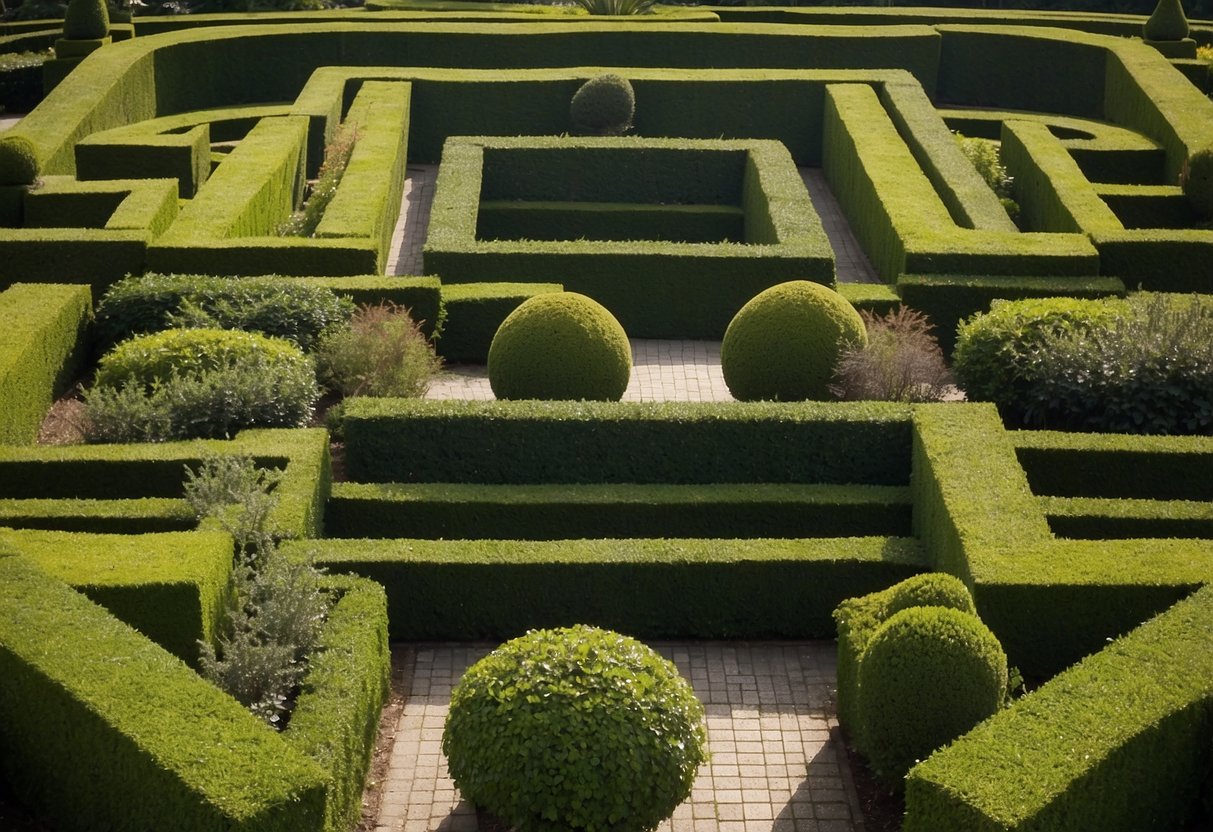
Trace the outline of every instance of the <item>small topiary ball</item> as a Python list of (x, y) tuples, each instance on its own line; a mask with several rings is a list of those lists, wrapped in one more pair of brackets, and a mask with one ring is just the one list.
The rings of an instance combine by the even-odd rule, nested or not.
[(841, 296), (825, 286), (807, 281), (794, 281), (775, 286), (760, 293), (743, 306), (728, 326), (721, 347), (721, 364), (725, 381), (733, 396), (742, 401), (765, 400), (793, 401), (830, 398), (829, 386), (840, 354), (846, 348), (867, 345), (866, 328), (858, 312)]
[(312, 360), (291, 342), (254, 333), (231, 330), (209, 329), (172, 329), (152, 334), (138, 336), (121, 343), (100, 359), (95, 381), (97, 387), (119, 387), (130, 382), (149, 387), (173, 377), (197, 377), (204, 373), (247, 363), (262, 363), (288, 371), (303, 366), (311, 367)]
[(465, 798), (511, 824), (517, 832), (607, 832), (651, 831), (689, 795), (699, 766), (707, 759), (703, 707), (673, 665), (636, 639), (586, 625), (564, 629), (532, 631), (501, 646), (469, 669), (454, 689), (442, 741), (451, 776)]
[(607, 309), (587, 296), (576, 293), (563, 292), (538, 295), (525, 301), (503, 321), (491, 343), (488, 356), (488, 371), (492, 391), (499, 399), (527, 399), (620, 400), (627, 386), (631, 369), (631, 351), (627, 336), (620, 324)]
[(1005, 699), (1008, 679), (1006, 657), (996, 637), (975, 615), (949, 608), (931, 606), (904, 609), (889, 618), (870, 640), (860, 662), (858, 677), (858, 711), (870, 766), (879, 780), (892, 789), (901, 790), (905, 775), (914, 764), (963, 734), (997, 711)]
[(107, 37), (110, 32), (110, 22), (106, 0), (70, 0), (65, 14), (63, 34), (65, 39), (82, 40), (93, 40)]
[(977, 611), (971, 594), (967, 586), (958, 578), (948, 573), (924, 573), (907, 579), (890, 588), (890, 599), (884, 613), (885, 619), (904, 609), (922, 606), (932, 606), (945, 607), (976, 615)]
[(1178, 41), (1188, 37), (1190, 28), (1180, 0), (1159, 0), (1153, 12), (1144, 25), (1143, 32), (1145, 39), (1153, 41)]
[(571, 100), (570, 113), (573, 125), (578, 132), (596, 135), (621, 135), (631, 128), (635, 109), (634, 90), (628, 80), (616, 74), (603, 74), (590, 79), (579, 88)]
[(0, 186), (27, 186), (36, 183), (40, 173), (40, 166), (36, 150), (32, 142), (24, 136), (16, 135), (0, 136)]
[(1213, 147), (1205, 147), (1195, 152), (1187, 161), (1181, 180), (1183, 191), (1194, 211), (1204, 220), (1213, 219)]

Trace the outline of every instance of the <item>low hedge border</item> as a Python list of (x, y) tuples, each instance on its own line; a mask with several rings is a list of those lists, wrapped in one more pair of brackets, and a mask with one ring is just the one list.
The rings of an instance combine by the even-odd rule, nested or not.
[(577, 485), (379, 484), (337, 483), (327, 507), (325, 528), (334, 537), (458, 539), (527, 539), (663, 537), (792, 537), (909, 536), (911, 507), (906, 487), (886, 486), (766, 484), (716, 485)]
[(91, 295), (88, 287), (22, 284), (16, 284), (0, 294), (0, 399), (5, 405), (0, 411), (0, 444), (31, 444), (37, 437), (40, 425), (56, 396), (72, 379), (85, 352), (85, 335), (92, 316)]
[(960, 828), (976, 831), (1095, 829), (1123, 832), (1178, 826), (1194, 806), (1209, 764), (1211, 725), (1209, 703), (1213, 698), (1213, 651), (1209, 651), (1209, 634), (1213, 629), (1213, 588), (1206, 588), (1042, 686), (913, 769), (907, 778), (905, 832)]
[(369, 276), (282, 278), (288, 280), (298, 280), (308, 285), (324, 287), (361, 305), (374, 305), (382, 303), (391, 303), (408, 308), (412, 317), (427, 337), (438, 338), (447, 332), (447, 312), (444, 300), (447, 288), (442, 286), (437, 277)]
[(1213, 539), (1213, 502), (1182, 500), (1118, 499), (1058, 497), (1040, 497), (1040, 503), (1052, 530), (1058, 537), (1084, 539), (1197, 538)]
[(0, 526), (15, 528), (42, 529), (118, 534), (137, 534), (191, 530), (197, 526), (197, 518), (184, 499), (158, 498), (144, 498), (108, 500), (100, 499), (0, 499)]
[(848, 538), (797, 540), (601, 540), (519, 541), (330, 540), (288, 543), (287, 552), (315, 552), (318, 564), (333, 572), (352, 572), (382, 584), (387, 592), (392, 639), (505, 639), (535, 628), (588, 623), (630, 633), (638, 637), (763, 638), (820, 638), (834, 635), (830, 611), (844, 598), (878, 589), (925, 569), (924, 554), (915, 540), (906, 538)]
[(886, 403), (726, 403), (487, 402), (356, 398), (348, 400), (344, 411), (348, 478), (358, 482), (594, 483), (789, 483), (906, 485), (910, 475), (910, 406)]
[(172, 180), (155, 178), (117, 179), (100, 182), (83, 182), (67, 177), (43, 177), (43, 187), (26, 192), (24, 203), (24, 228), (59, 228), (69, 226), (115, 230), (149, 231), (149, 239), (162, 233), (169, 227), (179, 212), (177, 185)]
[(441, 286), (441, 298), (446, 317), (441, 336), (436, 343), (439, 354), (448, 362), (461, 363), (486, 364), (489, 348), (496, 332), (506, 317), (524, 301), (536, 295), (563, 291), (562, 284), (538, 283), (471, 283), (467, 284), (449, 284)]

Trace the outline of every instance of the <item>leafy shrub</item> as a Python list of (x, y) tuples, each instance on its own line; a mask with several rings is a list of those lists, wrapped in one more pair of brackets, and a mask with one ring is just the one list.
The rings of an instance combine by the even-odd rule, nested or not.
[(391, 303), (359, 306), (348, 327), (332, 330), (321, 340), (316, 355), (319, 377), (325, 386), (346, 396), (360, 395), (369, 396), (421, 397), (442, 365), (432, 345), (411, 317), (407, 309)]
[(1107, 327), (1045, 334), (1025, 412), (1025, 423), (1055, 428), (1130, 433), (1213, 434), (1213, 304), (1199, 296), (1182, 297), (1143, 294), (1132, 297), (1120, 316)]
[(1204, 220), (1213, 219), (1213, 147), (1206, 147), (1197, 151), (1187, 160), (1181, 173), (1180, 183), (1184, 193), (1196, 214)]
[(725, 381), (734, 398), (745, 401), (768, 399), (786, 401), (828, 398), (830, 382), (840, 355), (847, 349), (866, 345), (867, 337), (862, 318), (846, 300), (825, 286), (806, 281), (792, 281), (765, 290), (745, 304), (729, 324), (721, 346), (721, 364)]
[(673, 665), (636, 639), (583, 625), (565, 629), (532, 631), (505, 644), (469, 669), (454, 689), (442, 742), (453, 780), (468, 800), (494, 813), (521, 832), (652, 830), (689, 795), (698, 767), (707, 758), (703, 708)]
[(19, 135), (0, 136), (0, 186), (33, 185), (38, 179), (40, 172), (40, 164), (35, 147), (29, 139)]
[(1013, 423), (1022, 423), (1028, 403), (1028, 390), (1037, 378), (1044, 340), (1048, 334), (1085, 330), (1107, 326), (1118, 317), (1121, 300), (1082, 300), (1066, 298), (1047, 298), (1012, 301), (995, 301), (988, 313), (978, 314), (959, 325), (956, 347), (952, 357), (954, 373), (969, 399), (996, 402), (1005, 419)]
[[(635, 109), (635, 99), (633, 87), (628, 80), (616, 74), (608, 73), (589, 79), (575, 93), (570, 104), (570, 116), (576, 132), (594, 135), (621, 135), (631, 128)], [(629, 12), (590, 12), (605, 14), (621, 14)]]
[(606, 15), (615, 16), (648, 14), (652, 12), (656, 4), (656, 0), (574, 0), (577, 6), (592, 15)]
[(48, 20), (53, 19), (62, 20), (66, 13), (67, 7), (66, 3), (56, 2), (39, 2), (33, 1), (23, 3), (10, 11), (11, 19), (19, 21), (34, 20)]
[(946, 395), (953, 383), (939, 346), (930, 332), (932, 327), (925, 315), (902, 305), (882, 317), (866, 311), (861, 313), (869, 340), (865, 346), (843, 350), (835, 369), (835, 382), (829, 389), (842, 400), (874, 400), (912, 402), (939, 401)]
[(335, 195), (356, 143), (356, 131), (351, 125), (341, 124), (325, 149), (325, 158), (318, 173), (318, 177), (301, 211), (296, 212), (278, 228), (280, 236), (312, 237), (325, 212)]
[(309, 359), (295, 346), (289, 342), (256, 334), (229, 330), (203, 329), (166, 330), (166, 331), (135, 337), (119, 345), (100, 359), (95, 381), (98, 387), (118, 387), (130, 381), (148, 388), (158, 381), (163, 382), (172, 377), (197, 377), (207, 371), (260, 362), (270, 367), (280, 367), (286, 370), (301, 366), (310, 367)]
[(88, 40), (105, 38), (109, 35), (110, 23), (106, 0), (69, 0), (65, 14), (63, 32), (65, 39)]
[(1180, 0), (1158, 0), (1156, 7), (1144, 25), (1143, 29), (1144, 39), (1158, 41), (1177, 41), (1188, 37), (1190, 28)]
[(620, 400), (627, 386), (631, 369), (631, 348), (623, 328), (608, 310), (587, 296), (576, 293), (560, 292), (533, 296), (522, 303), (503, 321), (491, 343), (488, 356), (488, 372), (493, 393), (500, 399), (561, 399)]
[(1008, 676), (1006, 658), (995, 636), (975, 615), (951, 608), (930, 606), (906, 608), (890, 616), (875, 632), (862, 655), (858, 670), (858, 713), (863, 726), (864, 750), (874, 774), (888, 787), (900, 791), (905, 775), (913, 765), (997, 711), (1005, 700)]
[(272, 277), (241, 278), (200, 275), (145, 274), (126, 278), (112, 285), (99, 302), (96, 313), (96, 333), (99, 344), (108, 347), (133, 335), (159, 331), (176, 326), (246, 330), (292, 341), (305, 351), (312, 349), (323, 332), (348, 320), (353, 312), (353, 303), (327, 289)]
[(0, 103), (7, 112), (25, 113), (31, 111), (44, 97), (42, 85), (42, 68), (46, 61), (53, 58), (53, 50), (45, 50), (0, 54)]
[(962, 150), (978, 172), (994, 192), (1012, 220), (1018, 219), (1019, 209), (1018, 203), (1014, 201), (1013, 186), (1013, 179), (1001, 161), (1000, 148), (998, 143), (992, 140), (978, 137), (967, 137), (957, 133), (956, 138)]

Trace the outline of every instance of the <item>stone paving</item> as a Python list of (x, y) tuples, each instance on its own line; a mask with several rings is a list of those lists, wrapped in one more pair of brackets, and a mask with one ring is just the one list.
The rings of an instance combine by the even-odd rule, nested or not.
[[(827, 642), (733, 643), (725, 642), (653, 643), (690, 680), (706, 711), (711, 761), (702, 767), (690, 798), (659, 828), (659, 832), (863, 832), (864, 824), (837, 728), (833, 696), (836, 673), (834, 644)], [(475, 832), (478, 824), (473, 810), (460, 796), (448, 776), (440, 742), (451, 689), (465, 668), (488, 652), (489, 645), (414, 645), (405, 652), (407, 696), (385, 778), (375, 832)]]
[(423, 275), (422, 251), (428, 227), (437, 174), (438, 165), (407, 165), (400, 213), (390, 246), (385, 273), (389, 275)]

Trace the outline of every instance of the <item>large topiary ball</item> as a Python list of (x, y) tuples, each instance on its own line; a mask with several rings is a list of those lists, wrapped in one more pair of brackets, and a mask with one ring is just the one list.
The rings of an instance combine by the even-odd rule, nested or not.
[(707, 759), (703, 707), (672, 664), (640, 642), (621, 634), (585, 626), (535, 631), (506, 643), (469, 669), (454, 689), (442, 741), (452, 778), (467, 800), (497, 815), (520, 832), (639, 832), (656, 828), (689, 794), (699, 766)]
[(631, 128), (635, 109), (634, 90), (628, 80), (616, 74), (603, 74), (590, 79), (578, 89), (571, 100), (570, 115), (575, 129), (580, 132), (598, 135), (621, 135)]
[(1195, 152), (1187, 161), (1181, 182), (1184, 193), (1193, 209), (1203, 220), (1213, 219), (1213, 147), (1206, 147)]
[(1144, 25), (1143, 32), (1145, 39), (1153, 41), (1178, 41), (1188, 37), (1190, 28), (1180, 0), (1159, 0), (1153, 12)]
[(65, 38), (76, 40), (93, 40), (107, 37), (111, 29), (106, 0), (70, 0), (65, 14), (63, 34)]
[(0, 186), (27, 186), (36, 183), (40, 173), (40, 165), (35, 147), (29, 139), (19, 135), (0, 136)]
[(157, 333), (135, 337), (118, 345), (100, 360), (95, 380), (98, 387), (119, 387), (131, 381), (148, 387), (172, 377), (197, 377), (204, 373), (243, 364), (260, 363), (277, 367), (287, 371), (304, 366), (311, 367), (311, 361), (291, 342), (254, 333), (229, 330), (205, 329), (173, 329)]
[(553, 399), (620, 400), (627, 386), (631, 369), (631, 350), (626, 334), (620, 324), (606, 308), (583, 294), (562, 292), (535, 296), (523, 302), (503, 321), (491, 343), (488, 356), (488, 373), (493, 392), (500, 399)]
[(721, 347), (721, 363), (725, 382), (734, 397), (742, 401), (763, 400), (793, 401), (830, 398), (829, 386), (840, 354), (846, 348), (867, 345), (866, 329), (858, 312), (841, 296), (825, 286), (807, 281), (794, 281), (775, 286), (760, 293), (743, 306), (728, 326)]
[(899, 790), (908, 769), (937, 749), (954, 740), (997, 711), (1005, 699), (1008, 678), (1006, 657), (995, 635), (973, 614), (945, 607), (912, 607), (892, 615), (874, 634), (862, 656), (858, 670), (858, 717), (861, 721), (869, 763), (876, 776), (890, 788)]

